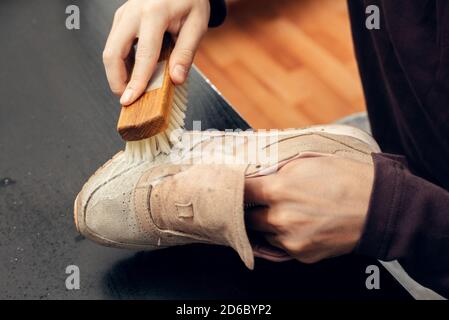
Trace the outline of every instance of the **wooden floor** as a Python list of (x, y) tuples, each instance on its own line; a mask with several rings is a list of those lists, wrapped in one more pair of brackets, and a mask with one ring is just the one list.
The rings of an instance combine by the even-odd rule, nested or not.
[(364, 110), (364, 100), (353, 51), (346, 0), (243, 0), (230, 5), (228, 17), (224, 25), (220, 28), (211, 30), (206, 36), (198, 53), (195, 62), (225, 96), (249, 122), (254, 128), (288, 128), (330, 122), (348, 114)]

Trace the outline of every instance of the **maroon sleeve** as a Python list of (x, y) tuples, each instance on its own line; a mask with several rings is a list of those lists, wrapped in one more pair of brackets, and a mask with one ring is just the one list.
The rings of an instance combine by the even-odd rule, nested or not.
[(408, 169), (403, 157), (386, 154), (373, 154), (375, 169), (375, 179), (369, 207), (367, 219), (362, 237), (357, 247), (356, 252), (374, 257), (381, 260), (388, 261), (398, 259), (401, 264), (412, 277), (420, 283), (433, 289), (443, 295), (449, 297), (449, 192), (442, 188), (412, 174)]

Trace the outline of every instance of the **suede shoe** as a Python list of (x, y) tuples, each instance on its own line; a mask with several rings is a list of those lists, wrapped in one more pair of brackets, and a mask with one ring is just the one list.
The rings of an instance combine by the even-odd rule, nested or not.
[(379, 148), (371, 136), (356, 128), (339, 125), (329, 125), (282, 131), (206, 132), (183, 132), (170, 154), (160, 154), (150, 161), (130, 161), (125, 151), (120, 152), (98, 170), (86, 183), (76, 198), (74, 208), (75, 223), (78, 231), (88, 238), (103, 245), (138, 250), (152, 250), (193, 243), (202, 243), (229, 246), (235, 250), (248, 268), (254, 269), (254, 255), (280, 261), (287, 257), (283, 253), (251, 244), (245, 227), (244, 208), (255, 204), (244, 204), (244, 180), (262, 175), (273, 174), (288, 162), (304, 157), (327, 156), (345, 157), (372, 165), (371, 152), (379, 152)]

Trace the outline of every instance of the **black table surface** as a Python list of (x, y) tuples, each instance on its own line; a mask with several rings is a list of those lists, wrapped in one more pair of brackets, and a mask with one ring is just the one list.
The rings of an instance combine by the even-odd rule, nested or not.
[[(119, 109), (117, 98), (110, 93), (102, 65), (101, 54), (114, 12), (121, 1), (101, 0), (72, 1), (58, 0), (1, 0), (0, 5), (0, 253), (0, 298), (59, 299), (145, 298), (151, 299), (240, 298), (411, 298), (402, 288), (375, 260), (354, 256), (332, 259), (313, 265), (305, 265), (295, 262), (277, 264), (257, 259), (254, 272), (247, 270), (234, 252), (229, 248), (202, 245), (179, 247), (153, 252), (136, 252), (102, 247), (79, 236), (75, 229), (72, 216), (74, 198), (88, 177), (102, 164), (125, 145), (115, 130)], [(196, 70), (191, 73), (189, 106), (187, 124), (191, 126), (193, 120), (201, 120), (203, 128), (230, 129), (250, 127)], [(65, 7), (71, 4), (79, 5), (82, 24), (80, 30), (67, 30), (65, 26)], [(381, 290), (366, 290), (366, 267), (373, 264), (381, 267)], [(80, 270), (80, 290), (67, 290), (65, 283), (67, 265), (77, 265)]]

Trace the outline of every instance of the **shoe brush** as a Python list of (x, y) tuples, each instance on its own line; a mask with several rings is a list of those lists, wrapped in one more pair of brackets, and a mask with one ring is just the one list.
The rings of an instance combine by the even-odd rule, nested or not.
[(151, 160), (159, 154), (162, 153), (168, 154), (175, 142), (179, 140), (184, 124), (185, 113), (187, 106), (187, 80), (182, 86), (175, 86), (172, 81), (169, 74), (169, 58), (174, 45), (170, 35), (165, 35), (158, 63), (145, 91), (136, 101), (128, 106), (122, 106), (120, 116), (118, 122), (117, 129), (122, 138), (126, 143), (125, 154), (130, 162), (136, 162), (144, 160)]

